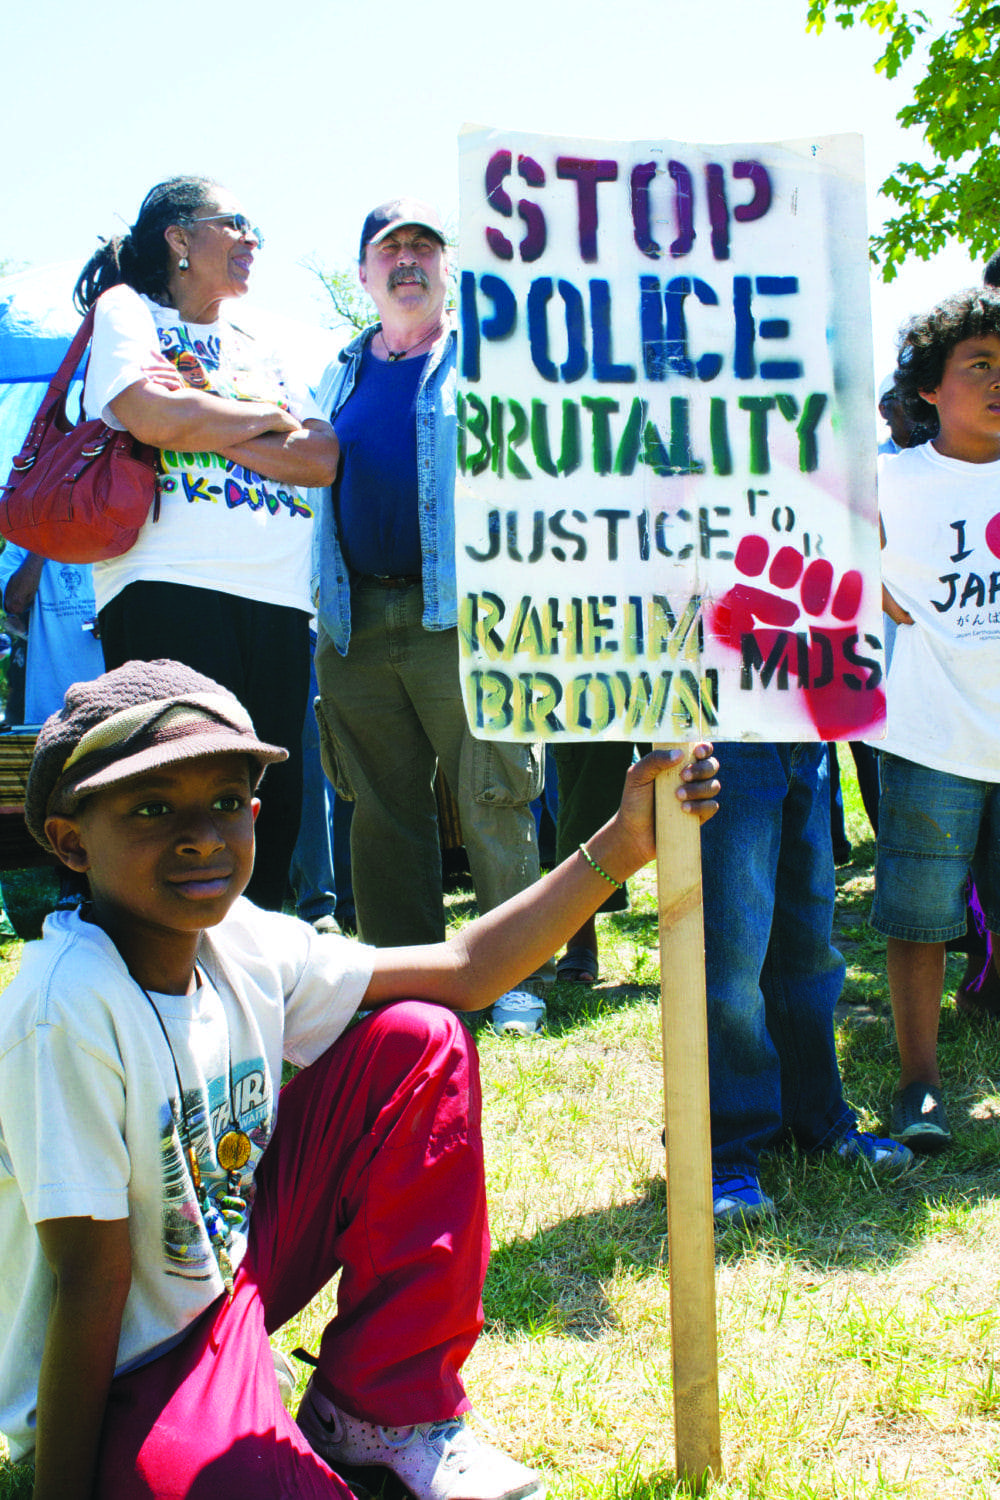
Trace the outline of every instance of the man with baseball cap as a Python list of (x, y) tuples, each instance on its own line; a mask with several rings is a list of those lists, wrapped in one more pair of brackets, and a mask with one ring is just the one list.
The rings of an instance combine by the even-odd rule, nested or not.
[[(325, 374), (317, 399), (337, 431), (342, 460), (333, 489), (315, 491), (314, 589), (319, 622), (317, 664), (320, 727), (326, 769), (340, 793), (356, 801), (350, 848), (359, 933), (366, 941), (382, 947), (439, 941), (445, 932), (434, 774), (438, 763), (456, 799), (480, 911), (491, 909), (538, 879), (538, 849), (530, 801), (540, 790), (543, 758), (539, 747), (473, 740), (466, 721), (459, 679), (455, 566), (456, 334), (446, 307), (449, 265), (444, 227), (435, 209), (410, 197), (377, 205), (363, 221), (358, 277), (375, 304), (380, 319), (349, 344)], [(492, 1012), (497, 1029), (533, 1031), (544, 1017), (544, 1005), (532, 993), (519, 990), (503, 997)]]

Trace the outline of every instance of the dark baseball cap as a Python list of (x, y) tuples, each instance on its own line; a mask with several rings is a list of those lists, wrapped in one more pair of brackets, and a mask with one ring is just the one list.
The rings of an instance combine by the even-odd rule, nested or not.
[(412, 225), (424, 228), (434, 235), (445, 245), (446, 239), (444, 227), (437, 212), (432, 206), (410, 197), (405, 197), (386, 201), (372, 210), (365, 219), (360, 242), (359, 259), (363, 259), (366, 248), (369, 244), (377, 244), (395, 230), (405, 225)]

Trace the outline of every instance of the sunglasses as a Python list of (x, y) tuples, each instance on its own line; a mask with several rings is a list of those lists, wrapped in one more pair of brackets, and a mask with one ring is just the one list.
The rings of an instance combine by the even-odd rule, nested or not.
[(264, 242), (262, 232), (241, 212), (231, 214), (219, 214), (188, 219), (187, 222), (192, 224), (204, 222), (218, 222), (245, 238), (251, 237), (256, 240), (258, 248), (262, 248)]

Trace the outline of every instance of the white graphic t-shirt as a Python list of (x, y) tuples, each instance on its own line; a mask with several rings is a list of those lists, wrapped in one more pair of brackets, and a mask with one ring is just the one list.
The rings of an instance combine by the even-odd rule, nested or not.
[[(181, 452), (162, 449), (159, 519), (151, 513), (133, 548), (121, 557), (94, 564), (95, 595), (99, 611), (131, 582), (164, 581), (217, 590), (262, 602), (310, 610), (309, 587), (313, 514), (303, 489), (259, 475), (218, 454)], [(99, 298), (84, 393), (84, 413), (122, 431), (108, 403), (144, 376), (152, 355), (159, 351), (174, 365), (189, 386), (225, 397), (261, 400), (284, 407), (301, 421), (324, 419), (304, 385), (296, 382), (276, 351), (224, 309), (216, 324), (185, 323), (173, 309), (165, 308), (125, 286), (116, 287)]]
[[(122, 1373), (168, 1347), (220, 1294), (224, 1287), (185, 1152), (190, 1142), (233, 1269), (244, 1256), (256, 1165), (273, 1131), (283, 1056), (303, 1066), (316, 1059), (344, 1029), (363, 997), (371, 976), (372, 950), (359, 943), (316, 933), (308, 924), (239, 901), (221, 925), (203, 933), (196, 960), (201, 982), (193, 996), (148, 995), (136, 984), (108, 936), (73, 912), (48, 917), (41, 942), (26, 944), (21, 971), (6, 990), (0, 1016), (0, 1330), (0, 1424), (15, 1460), (33, 1450), (38, 1375), (54, 1286), (34, 1225), (41, 1220), (68, 1217), (129, 1221), (133, 1278), (123, 1318), (115, 1373)], [(235, 1117), (252, 1150), (238, 1177), (219, 1165), (220, 1143)]]
[(879, 459), (879, 500), (886, 541), (882, 556), (883, 579), (892, 596), (914, 619), (914, 624), (898, 626), (887, 683), (887, 735), (878, 747), (916, 763), (972, 779), (1000, 782), (1000, 463), (975, 464), (943, 456), (929, 443)]

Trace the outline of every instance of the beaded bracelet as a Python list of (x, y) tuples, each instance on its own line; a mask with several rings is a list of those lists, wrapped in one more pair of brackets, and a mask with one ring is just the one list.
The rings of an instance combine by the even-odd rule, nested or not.
[(582, 842), (578, 847), (587, 862), (595, 872), (602, 876), (608, 882), (618, 889), (624, 888), (625, 882), (617, 880), (606, 871), (602, 867), (591, 855)]

